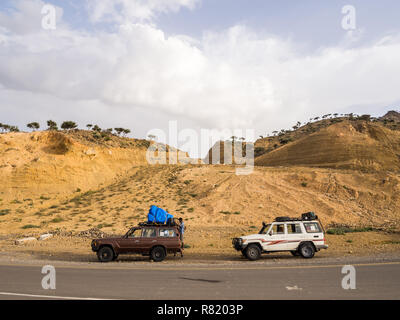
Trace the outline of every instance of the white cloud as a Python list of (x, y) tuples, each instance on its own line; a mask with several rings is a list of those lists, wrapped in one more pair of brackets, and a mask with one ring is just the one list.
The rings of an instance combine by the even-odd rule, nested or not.
[[(339, 111), (356, 105), (383, 106), (400, 100), (397, 77), (400, 72), (400, 36), (387, 37), (367, 46), (359, 47), (343, 43), (335, 47), (323, 48), (307, 55), (299, 54), (298, 44), (275, 36), (258, 34), (242, 26), (236, 26), (219, 33), (208, 32), (200, 39), (194, 40), (181, 35), (167, 37), (163, 31), (152, 25), (141, 23), (123, 23), (117, 31), (88, 33), (61, 26), (54, 33), (42, 30), (20, 34), (15, 27), (5, 26), (9, 31), (0, 31), (0, 59), (8, 63), (0, 63), (0, 86), (15, 92), (26, 91), (40, 95), (43, 105), (53, 103), (45, 97), (51, 96), (83, 106), (85, 101), (96, 101), (115, 116), (114, 109), (124, 110), (124, 121), (129, 113), (134, 121), (139, 121), (135, 115), (138, 107), (150, 114), (163, 114), (166, 119), (184, 119), (203, 127), (241, 127), (254, 128), (261, 133), (292, 125), (298, 120), (306, 120), (310, 116)], [(153, 9), (153, 14), (167, 9)], [(38, 114), (42, 112), (37, 98)], [(151, 2), (154, 6), (162, 2)]]
[(125, 22), (140, 22), (152, 20), (157, 15), (162, 13), (175, 12), (179, 11), (182, 6), (189, 9), (194, 9), (197, 4), (201, 0), (87, 0), (87, 4), (90, 20), (95, 23), (103, 21), (111, 21), (120, 23)]

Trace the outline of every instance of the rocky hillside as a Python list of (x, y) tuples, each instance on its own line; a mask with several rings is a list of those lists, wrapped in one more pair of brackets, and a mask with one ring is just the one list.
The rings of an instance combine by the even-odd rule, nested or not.
[(388, 111), (385, 115), (380, 118), (379, 119), (384, 122), (386, 120), (388, 122), (400, 122), (400, 112), (395, 111), (391, 110), (393, 111)]

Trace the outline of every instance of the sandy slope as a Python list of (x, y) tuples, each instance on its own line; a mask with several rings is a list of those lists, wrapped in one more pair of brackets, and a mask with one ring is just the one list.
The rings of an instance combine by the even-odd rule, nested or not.
[(142, 146), (137, 146), (137, 142), (132, 142), (124, 147), (113, 145), (112, 141), (105, 145), (100, 145), (81, 139), (77, 135), (66, 134), (59, 132), (36, 132), (34, 133), (13, 133), (0, 135), (0, 178), (2, 182), (0, 190), (0, 197), (4, 202), (15, 200), (31, 199), (42, 196), (47, 198), (64, 195), (69, 195), (78, 189), (85, 190), (99, 187), (99, 185), (109, 183), (134, 165), (146, 163), (145, 154), (146, 148)]
[[(117, 182), (103, 188), (85, 193), (78, 193), (66, 200), (32, 198), (31, 202), (18, 199), (12, 203), (3, 203), (2, 208), (10, 208), (10, 212), (0, 217), (1, 233), (51, 230), (58, 228), (76, 232), (94, 227), (99, 227), (106, 231), (120, 233), (130, 226), (144, 220), (150, 204), (155, 204), (168, 209), (173, 215), (185, 217), (189, 228), (223, 227), (242, 226), (246, 229), (255, 226), (257, 230), (262, 221), (268, 221), (277, 216), (299, 216), (302, 212), (315, 211), (325, 224), (369, 225), (395, 229), (399, 229), (400, 201), (399, 175), (389, 173), (372, 173), (327, 169), (297, 168), (271, 168), (257, 167), (252, 174), (245, 176), (236, 176), (234, 167), (221, 165), (205, 166), (166, 166), (139, 166), (134, 168)], [(27, 225), (33, 225), (39, 228), (20, 229)]]
[(318, 131), (261, 156), (256, 159), (256, 165), (273, 166), (281, 165), (282, 166), (306, 166), (340, 168), (358, 169), (379, 171), (383, 170), (400, 171), (400, 132), (388, 129), (378, 124), (364, 121), (353, 121), (345, 120), (345, 121), (331, 125)]

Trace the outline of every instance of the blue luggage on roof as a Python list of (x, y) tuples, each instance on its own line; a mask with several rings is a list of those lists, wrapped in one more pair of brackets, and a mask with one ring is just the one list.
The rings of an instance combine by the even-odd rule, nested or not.
[(158, 207), (154, 205), (153, 204), (150, 208), (148, 215), (148, 223), (154, 223), (163, 224), (167, 224), (168, 220), (172, 219), (174, 217), (163, 209)]

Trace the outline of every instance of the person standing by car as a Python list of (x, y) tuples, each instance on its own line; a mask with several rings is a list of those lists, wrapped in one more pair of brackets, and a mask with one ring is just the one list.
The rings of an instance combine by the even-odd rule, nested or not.
[(181, 244), (181, 256), (183, 256), (184, 240), (184, 234), (185, 228), (184, 223), (182, 218), (180, 216), (179, 221), (179, 228)]

